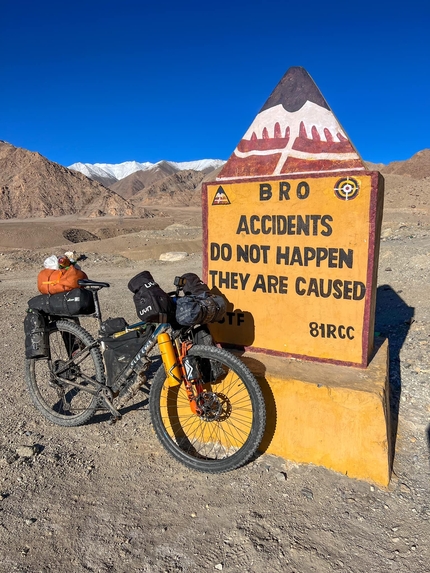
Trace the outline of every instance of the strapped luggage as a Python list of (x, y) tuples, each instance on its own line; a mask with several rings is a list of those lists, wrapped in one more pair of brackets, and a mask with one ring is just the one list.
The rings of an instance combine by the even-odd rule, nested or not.
[(143, 271), (131, 279), (128, 284), (129, 290), (134, 293), (133, 298), (138, 318), (143, 321), (148, 322), (170, 322), (174, 320), (175, 312), (175, 306), (172, 299), (155, 281), (149, 271)]
[(225, 300), (222, 296), (210, 294), (206, 292), (198, 295), (191, 295), (178, 298), (176, 304), (176, 319), (179, 324), (186, 326), (191, 326), (199, 324), (206, 324), (220, 321), (225, 316), (226, 310), (226, 304)]
[(226, 310), (226, 300), (221, 296), (211, 294), (208, 286), (194, 273), (185, 273), (181, 278), (185, 280), (183, 288), (185, 296), (177, 298), (176, 305), (176, 319), (179, 324), (186, 326), (193, 326), (199, 324), (206, 324), (219, 321), (224, 317)]
[(70, 267), (62, 269), (50, 269), (46, 268), (40, 271), (38, 275), (38, 290), (43, 294), (55, 294), (69, 291), (78, 287), (78, 280), (88, 278), (86, 273), (72, 265)]
[(94, 301), (92, 293), (85, 289), (77, 288), (69, 291), (51, 295), (45, 294), (39, 295), (33, 298), (28, 301), (29, 308), (45, 313), (47, 315), (72, 317), (74, 316), (91, 314), (95, 312)]
[(49, 340), (46, 317), (40, 311), (30, 309), (27, 314), (24, 320), (25, 344), (25, 357), (28, 359), (36, 359), (49, 357)]

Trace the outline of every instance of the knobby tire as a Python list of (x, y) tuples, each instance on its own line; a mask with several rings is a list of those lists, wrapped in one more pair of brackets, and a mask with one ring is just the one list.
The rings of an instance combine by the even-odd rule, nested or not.
[(219, 473), (233, 470), (243, 465), (256, 453), (264, 432), (266, 416), (263, 395), (256, 379), (246, 366), (236, 357), (227, 351), (216, 347), (194, 345), (188, 354), (197, 358), (204, 378), (203, 391), (200, 396), (202, 402), (205, 406), (205, 416), (198, 416), (191, 411), (183, 383), (171, 386), (167, 378), (163, 364), (158, 370), (151, 385), (150, 398), (150, 413), (155, 433), (166, 450), (178, 460), (193, 470), (211, 473)]
[[(97, 388), (91, 381), (104, 383), (104, 370), (102, 356), (99, 349), (95, 347), (84, 349), (94, 343), (92, 336), (80, 326), (70, 321), (60, 320), (50, 325), (49, 332), (50, 358), (34, 359), (26, 359), (26, 382), (33, 404), (46, 419), (55, 424), (68, 427), (81, 425), (87, 422), (94, 414), (99, 402), (99, 397), (86, 391), (85, 387), (94, 392)], [(64, 371), (57, 375), (56, 371), (60, 372), (62, 368), (74, 355), (78, 357)], [(80, 382), (84, 386), (78, 389), (67, 381)], [(83, 353), (77, 354), (83, 349)]]

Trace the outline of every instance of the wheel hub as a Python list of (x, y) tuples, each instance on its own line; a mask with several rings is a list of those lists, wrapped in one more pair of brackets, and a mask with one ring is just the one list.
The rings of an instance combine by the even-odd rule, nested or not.
[(207, 421), (212, 421), (217, 420), (220, 418), (222, 411), (222, 405), (218, 397), (215, 393), (211, 392), (203, 392), (196, 398), (197, 405), (201, 412), (200, 417)]

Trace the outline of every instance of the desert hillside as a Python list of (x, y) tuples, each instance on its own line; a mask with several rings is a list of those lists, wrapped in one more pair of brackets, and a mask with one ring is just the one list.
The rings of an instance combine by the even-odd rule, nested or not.
[[(86, 218), (111, 217), (151, 217), (148, 207), (173, 207), (200, 206), (202, 182), (214, 180), (222, 167), (204, 169), (197, 171), (192, 169), (180, 170), (169, 162), (160, 162), (147, 170), (139, 170), (123, 178), (110, 183), (110, 188), (83, 174), (50, 161), (38, 153), (15, 147), (0, 140), (0, 220), (74, 216)], [(385, 183), (386, 208), (415, 208), (417, 215), (430, 204), (430, 148), (417, 153), (408, 160), (393, 162), (387, 165), (367, 163), (369, 170), (378, 170), (384, 175)]]
[(109, 185), (109, 188), (117, 193), (126, 199), (129, 199), (144, 189), (176, 173), (176, 170), (166, 162), (162, 162), (147, 170), (140, 170), (133, 173), (124, 178), (117, 181)]
[(5, 142), (0, 142), (0, 219), (55, 217), (77, 214), (84, 217), (117, 216), (144, 216), (145, 212), (133, 205), (111, 190), (77, 172), (50, 161), (38, 153), (15, 147)]

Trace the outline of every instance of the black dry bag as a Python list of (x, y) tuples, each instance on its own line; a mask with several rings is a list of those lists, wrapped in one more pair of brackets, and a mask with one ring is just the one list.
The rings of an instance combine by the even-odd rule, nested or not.
[(30, 309), (29, 310), (24, 320), (25, 346), (25, 357), (28, 359), (36, 359), (49, 357), (49, 339), (46, 319), (42, 312)]

